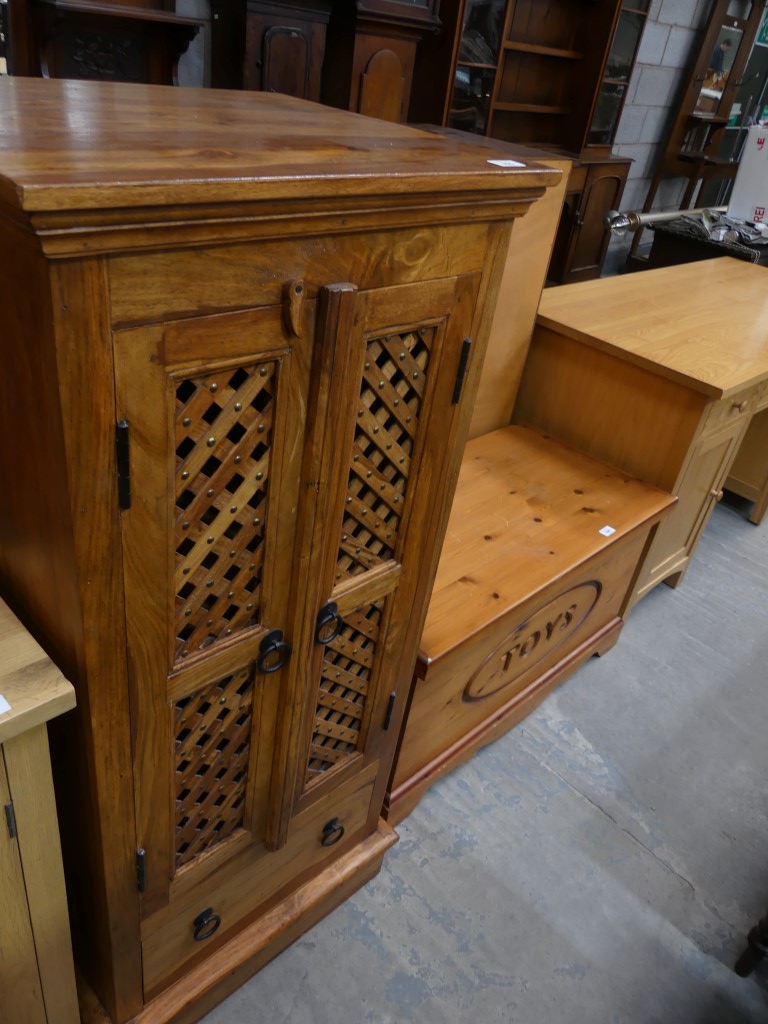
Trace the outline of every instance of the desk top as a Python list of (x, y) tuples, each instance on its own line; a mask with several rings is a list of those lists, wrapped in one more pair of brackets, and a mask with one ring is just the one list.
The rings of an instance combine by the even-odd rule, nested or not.
[(0, 744), (13, 738), (75, 706), (75, 693), (73, 687), (4, 603), (0, 600), (0, 695), (11, 709), (0, 713)]
[(545, 290), (539, 308), (538, 323), (699, 391), (721, 399), (768, 377), (768, 275), (764, 268), (728, 257), (594, 280)]

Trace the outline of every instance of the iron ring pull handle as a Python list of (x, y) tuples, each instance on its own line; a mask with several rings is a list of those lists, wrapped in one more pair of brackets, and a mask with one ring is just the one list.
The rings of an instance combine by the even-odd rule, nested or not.
[(330, 601), (322, 606), (317, 616), (314, 638), (316, 643), (324, 645), (329, 643), (339, 635), (344, 625), (342, 617), (338, 612), (336, 602)]
[(221, 917), (213, 912), (212, 908), (207, 908), (200, 913), (193, 921), (193, 937), (195, 941), (200, 942), (212, 936), (218, 929), (221, 923)]
[(323, 827), (320, 841), (323, 846), (328, 847), (336, 844), (343, 836), (345, 832), (344, 826), (340, 823), (338, 818), (333, 818), (326, 823)]
[(256, 663), (257, 672), (268, 674), (280, 670), (287, 662), (292, 652), (292, 646), (284, 640), (282, 631), (278, 629), (268, 632), (263, 638), (260, 644), (258, 657)]

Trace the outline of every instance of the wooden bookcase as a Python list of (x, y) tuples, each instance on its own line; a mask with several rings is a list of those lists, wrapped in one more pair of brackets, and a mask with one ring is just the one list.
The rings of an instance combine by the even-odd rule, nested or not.
[(601, 223), (607, 210), (618, 207), (631, 162), (612, 156), (611, 148), (650, 0), (489, 0), (450, 0), (440, 9), (445, 28), (440, 38), (422, 42), (416, 69), (409, 116), (412, 121), (440, 123), (531, 146), (549, 149), (572, 159), (574, 164), (549, 274), (552, 282), (564, 283), (599, 276), (609, 238)]

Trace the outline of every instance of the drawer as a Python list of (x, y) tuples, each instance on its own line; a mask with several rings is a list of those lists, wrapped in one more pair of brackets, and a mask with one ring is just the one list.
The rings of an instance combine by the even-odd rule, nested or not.
[[(151, 998), (169, 983), (232, 937), (242, 926), (256, 918), (259, 912), (271, 909), (309, 877), (319, 872), (365, 838), (378, 762), (374, 763), (325, 800), (293, 819), (286, 845), (277, 851), (244, 854), (194, 890), (149, 918), (142, 927), (142, 952), (145, 998)], [(343, 836), (331, 846), (322, 845), (324, 825), (336, 818), (344, 830)], [(207, 908), (221, 920), (217, 927), (215, 920), (198, 930), (205, 937), (195, 940), (195, 921)]]
[(755, 407), (755, 388), (749, 388), (728, 398), (712, 402), (705, 413), (703, 429), (704, 433), (708, 434), (719, 429), (724, 425), (729, 423), (738, 424), (743, 418), (751, 415)]
[(753, 397), (754, 413), (762, 410), (768, 408), (768, 379), (762, 381), (753, 388)]

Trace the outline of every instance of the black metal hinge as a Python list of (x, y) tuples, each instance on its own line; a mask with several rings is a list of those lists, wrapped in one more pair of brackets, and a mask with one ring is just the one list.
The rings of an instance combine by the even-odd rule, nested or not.
[(460, 399), (464, 381), (466, 374), (472, 342), (470, 338), (465, 338), (462, 343), (456, 380), (452, 400), (453, 405), (458, 404)]
[(130, 451), (129, 442), (129, 424), (127, 420), (121, 420), (116, 425), (116, 455), (119, 505), (121, 510), (130, 509), (131, 505)]
[(389, 696), (383, 725), (383, 729), (386, 730), (390, 727), (391, 721), (396, 699), (396, 692), (392, 691)]
[(17, 838), (17, 825), (14, 807), (12, 801), (4, 806), (9, 836), (12, 839)]
[(144, 848), (139, 848), (136, 854), (136, 863), (137, 885), (138, 890), (141, 894), (146, 891), (146, 852)]

